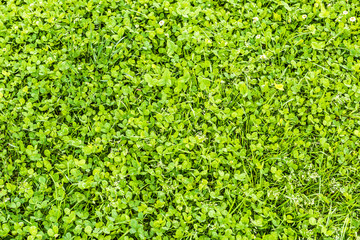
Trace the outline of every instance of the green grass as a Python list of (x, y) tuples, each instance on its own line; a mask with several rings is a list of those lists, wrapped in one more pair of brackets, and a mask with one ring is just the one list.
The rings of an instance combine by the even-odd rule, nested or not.
[(359, 1), (240, 1), (230, 0), (213, 1), (91, 0), (33, 1), (13, 0), (0, 3), (0, 239), (99, 239), (103, 240), (118, 239), (314, 239), (360, 239), (359, 169), (360, 151), (360, 80)]

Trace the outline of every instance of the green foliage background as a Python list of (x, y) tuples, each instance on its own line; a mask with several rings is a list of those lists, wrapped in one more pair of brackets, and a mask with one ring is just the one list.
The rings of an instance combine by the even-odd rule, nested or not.
[(360, 73), (359, 1), (284, 0), (258, 1), (226, 0), (140, 0), (136, 1), (126, 0), (2, 0), (0, 6), (0, 239), (225, 239), (360, 239), (359, 199)]

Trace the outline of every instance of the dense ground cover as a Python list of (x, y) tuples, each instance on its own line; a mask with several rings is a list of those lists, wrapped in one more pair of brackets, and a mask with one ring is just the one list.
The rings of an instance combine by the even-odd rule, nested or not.
[(282, 1), (200, 0), (172, 1), (154, 0), (39, 0), (2, 0), (0, 7), (0, 239), (7, 239), (322, 239), (359, 239), (360, 231), (359, 171), (360, 119), (359, 107), (360, 95), (359, 74), (360, 70), (359, 1), (286, 0)]

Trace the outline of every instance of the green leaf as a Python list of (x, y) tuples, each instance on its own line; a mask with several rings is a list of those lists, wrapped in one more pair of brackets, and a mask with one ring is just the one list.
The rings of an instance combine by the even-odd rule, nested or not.
[(34, 236), (37, 235), (38, 230), (36, 226), (30, 226), (29, 229), (29, 233)]
[(283, 84), (278, 84), (274, 83), (276, 89), (282, 91), (284, 91), (284, 87)]
[(216, 212), (214, 210), (210, 210), (208, 213), (209, 217), (214, 218), (216, 216)]
[(171, 73), (169, 69), (165, 68), (164, 72), (163, 73), (162, 77), (159, 82), (158, 85), (161, 86), (165, 86), (170, 87), (172, 86)]
[(317, 220), (313, 217), (312, 216), (309, 220), (309, 223), (312, 225), (316, 225), (317, 224)]
[(185, 68), (183, 76), (178, 79), (177, 84), (178, 91), (186, 90), (188, 86), (187, 83), (189, 80), (190, 82), (191, 76), (188, 70), (186, 69)]
[(210, 79), (202, 77), (203, 76), (199, 76), (198, 78), (199, 86), (201, 90), (208, 90), (210, 86)]
[(130, 222), (130, 226), (135, 229), (139, 228), (138, 227), (138, 223), (135, 219), (131, 219)]
[(324, 43), (326, 42), (321, 42), (313, 41), (311, 44), (312, 48), (316, 49), (317, 50), (323, 50), (326, 44)]
[(84, 229), (85, 233), (90, 234), (91, 234), (92, 231), (92, 227), (90, 226), (86, 226)]
[(329, 17), (330, 13), (331, 12), (327, 11), (324, 5), (325, 4), (321, 4), (321, 11), (319, 15), (319, 17), (324, 18), (325, 18)]
[(246, 174), (244, 173), (240, 174), (235, 174), (234, 177), (237, 181), (238, 180), (242, 181), (246, 179)]
[(158, 80), (153, 78), (150, 74), (145, 74), (144, 78), (146, 83), (149, 83), (147, 84), (151, 87), (157, 86), (158, 82)]
[(241, 92), (239, 93), (244, 97), (246, 97), (248, 94), (248, 87), (247, 87), (245, 82), (241, 82), (237, 85), (237, 89)]
[(167, 53), (170, 57), (171, 56), (177, 51), (178, 47), (172, 40), (168, 39), (167, 42)]
[(93, 153), (95, 149), (94, 150), (94, 146), (90, 145), (83, 147), (82, 149), (85, 155), (89, 155)]

